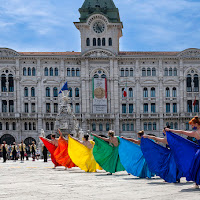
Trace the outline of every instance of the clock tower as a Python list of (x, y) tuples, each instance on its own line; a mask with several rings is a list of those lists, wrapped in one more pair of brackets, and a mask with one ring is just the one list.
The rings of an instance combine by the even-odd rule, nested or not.
[(112, 0), (85, 0), (82, 6), (79, 10), (80, 14), (80, 22), (76, 22), (74, 23), (76, 27), (80, 32), (81, 36), (81, 52), (84, 53), (90, 50), (97, 49), (108, 50), (117, 55), (119, 51), (119, 40), (122, 35), (122, 31), (123, 25), (120, 19), (119, 12)]

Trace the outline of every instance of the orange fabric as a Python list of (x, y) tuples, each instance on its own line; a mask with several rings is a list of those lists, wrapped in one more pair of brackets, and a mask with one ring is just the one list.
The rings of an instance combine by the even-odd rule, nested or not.
[(55, 166), (56, 168), (56, 166), (60, 166), (61, 165), (57, 162), (56, 161), (55, 156), (54, 158), (54, 153), (57, 148), (57, 147), (44, 138), (40, 137), (39, 137), (42, 141), (50, 153), (51, 155), (51, 159)]
[(61, 136), (58, 141), (58, 146), (54, 152), (54, 156), (56, 160), (59, 164), (68, 168), (76, 167), (75, 166), (75, 165), (72, 161), (68, 153), (68, 143), (65, 139), (64, 140)]

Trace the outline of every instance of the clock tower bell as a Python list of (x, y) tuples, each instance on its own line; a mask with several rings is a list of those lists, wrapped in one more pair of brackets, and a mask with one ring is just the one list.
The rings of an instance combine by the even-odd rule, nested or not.
[(112, 0), (85, 0), (82, 6), (79, 10), (80, 14), (80, 22), (76, 22), (74, 23), (76, 27), (80, 32), (81, 36), (81, 52), (84, 53), (90, 50), (97, 49), (101, 49), (108, 50), (117, 55), (119, 51), (119, 40), (122, 35), (122, 31), (123, 25), (120, 19), (119, 12)]

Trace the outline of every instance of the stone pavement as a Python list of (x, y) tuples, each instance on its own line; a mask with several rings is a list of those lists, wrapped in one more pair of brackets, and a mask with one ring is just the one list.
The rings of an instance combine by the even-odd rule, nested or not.
[(84, 199), (82, 200), (100, 199), (119, 200), (124, 199), (137, 200), (141, 199), (164, 200), (200, 200), (200, 190), (196, 190), (190, 189), (193, 183), (187, 183), (183, 177), (180, 184), (172, 184), (164, 183), (163, 180), (158, 177), (151, 179), (140, 179), (131, 175), (129, 175), (125, 172), (120, 172), (111, 176), (107, 175), (105, 171), (100, 171), (96, 173), (86, 173), (77, 168), (66, 170), (62, 167), (56, 169), (52, 169), (53, 165), (50, 161), (45, 164), (42, 160), (33, 162), (30, 160), (23, 163), (10, 161), (6, 163), (2, 163), (2, 158), (0, 161), (0, 200), (15, 200), (53, 200)]

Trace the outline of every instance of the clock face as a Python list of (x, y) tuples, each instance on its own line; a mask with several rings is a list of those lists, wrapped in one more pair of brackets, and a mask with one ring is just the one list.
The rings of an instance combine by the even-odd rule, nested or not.
[(97, 22), (95, 22), (93, 26), (93, 30), (97, 33), (101, 33), (104, 32), (105, 28), (105, 27), (104, 23), (103, 23), (99, 21)]

